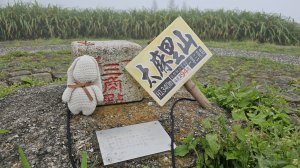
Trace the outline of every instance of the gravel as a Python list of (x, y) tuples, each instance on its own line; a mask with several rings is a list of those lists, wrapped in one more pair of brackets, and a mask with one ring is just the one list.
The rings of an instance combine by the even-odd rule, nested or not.
[(274, 61), (290, 64), (300, 65), (300, 56), (294, 56), (282, 54), (272, 53), (263, 52), (251, 51), (240, 50), (232, 49), (214, 48), (210, 48), (210, 49), (214, 55), (215, 54), (221, 56), (238, 56), (254, 58), (268, 58)]
[(0, 56), (3, 55), (4, 55), (10, 52), (19, 51), (33, 52), (44, 51), (49, 51), (66, 50), (71, 50), (71, 46), (69, 45), (47, 45), (45, 46), (30, 46), (14, 47), (1, 47), (0, 45)]
[(66, 127), (66, 106), (61, 101), (60, 96), (65, 87), (63, 86), (50, 85), (46, 86), (36, 87), (21, 89), (10, 95), (0, 100), (0, 116), (1, 129), (5, 129), (11, 131), (8, 133), (0, 136), (0, 167), (21, 167), (18, 152), (18, 144), (22, 147), (27, 157), (27, 159), (32, 167), (56, 167), (59, 162), (59, 167), (69, 167), (68, 157), (67, 153), (65, 133)]
[[(21, 89), (1, 99), (0, 100), (0, 116), (1, 129), (9, 130), (9, 132), (0, 136), (0, 167), (21, 167), (21, 163), (19, 159), (18, 150), (19, 145), (23, 148), (24, 152), (31, 167), (44, 168), (67, 168), (71, 167), (67, 151), (66, 122), (67, 110), (66, 106), (61, 100), (62, 93), (66, 86), (64, 85), (46, 85)], [(158, 120), (169, 134), (170, 132), (170, 120), (169, 111), (171, 106), (175, 99), (171, 99), (165, 106), (161, 107), (153, 102), (149, 107), (148, 103), (153, 100), (148, 97), (141, 102), (123, 104), (119, 105), (101, 106), (97, 108), (93, 115), (89, 116), (78, 115), (72, 116), (70, 124), (73, 141), (73, 155), (77, 164), (80, 165), (81, 151), (87, 151), (89, 164), (90, 166), (96, 161), (96, 167), (104, 167), (103, 165), (98, 142), (96, 136), (95, 131), (129, 125)], [(211, 118), (216, 116), (216, 114), (224, 111), (216, 106), (208, 111), (203, 109), (195, 102), (184, 102), (180, 102), (176, 107), (174, 112), (175, 116), (175, 137), (177, 143), (190, 132), (204, 133), (196, 130), (202, 130), (199, 121), (207, 117)], [(115, 167), (142, 168), (146, 166), (155, 168), (162, 167), (170, 167), (171, 156), (169, 151), (153, 155), (122, 162), (111, 166)], [(178, 167), (192, 167), (195, 163), (194, 155), (182, 158), (176, 158)], [(174, 97), (185, 97), (189, 94), (182, 88)]]

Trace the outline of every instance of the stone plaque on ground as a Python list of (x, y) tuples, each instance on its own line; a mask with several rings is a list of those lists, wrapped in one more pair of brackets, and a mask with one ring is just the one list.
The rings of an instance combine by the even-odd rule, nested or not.
[(107, 165), (132, 159), (153, 154), (162, 152), (170, 150), (170, 141), (171, 141), (169, 136), (158, 121), (150, 122), (128, 126), (99, 131), (96, 132), (104, 165)]
[(78, 41), (72, 42), (72, 54), (74, 58), (79, 56), (86, 55), (94, 56), (97, 60), (100, 66), (101, 76), (103, 88), (104, 102), (101, 104), (111, 104), (128, 102), (139, 101), (143, 99), (143, 91), (139, 84), (124, 70), (127, 63), (131, 61), (141, 51), (142, 47), (138, 44), (123, 40), (115, 40), (113, 41)]

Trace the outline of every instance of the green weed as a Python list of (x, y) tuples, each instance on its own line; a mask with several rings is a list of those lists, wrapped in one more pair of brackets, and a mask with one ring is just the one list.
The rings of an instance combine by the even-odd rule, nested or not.
[(300, 127), (290, 123), (290, 119), (287, 114), (288, 110), (287, 102), (282, 98), (278, 96), (276, 89), (270, 88), (264, 92), (260, 92), (255, 82), (250, 86), (245, 85), (241, 80), (235, 80), (235, 74), (232, 74), (228, 83), (227, 81), (224, 85), (218, 87), (210, 86), (201, 89), (209, 98), (220, 106), (229, 111), (232, 115), (233, 123), (229, 125), (224, 115), (220, 115), (215, 119), (204, 119), (201, 123), (206, 133), (202, 136), (195, 138), (192, 134), (187, 136), (175, 150), (176, 156), (184, 156), (190, 153), (195, 153), (197, 158), (196, 167), (221, 167), (225, 168), (234, 167), (273, 167), (271, 168), (288, 167), (295, 168), (300, 166), (299, 162), (300, 154), (300, 139), (298, 138), (300, 133)]
[(23, 57), (27, 55), (29, 55), (29, 53), (24, 51), (14, 51), (16, 52), (12, 52), (8, 53), (8, 56), (11, 57)]
[[(23, 168), (30, 168), (30, 166), (22, 149), (19, 145), (18, 147), (18, 151), (20, 156), (21, 162)], [(84, 151), (83, 150), (82, 155), (81, 168), (87, 168), (87, 153), (88, 152)]]
[(22, 167), (25, 168), (30, 168), (30, 166), (23, 151), (21, 147), (19, 145), (18, 149), (21, 160)]
[(28, 77), (24, 77), (20, 79), (22, 80), (21, 81), (23, 85), (27, 85), (31, 86), (36, 85), (44, 85), (50, 82), (40, 81), (42, 80), (37, 80), (33, 78)]
[(88, 152), (84, 151), (82, 153), (81, 168), (87, 168), (87, 153)]
[(52, 82), (48, 82), (39, 80), (36, 80), (32, 78), (27, 77), (23, 77), (21, 80), (22, 82), (21, 84), (17, 84), (9, 86), (4, 86), (0, 85), (0, 98), (1, 98), (17, 90), (22, 88), (34, 86), (39, 85), (45, 85), (50, 83), (61, 84), (65, 83), (66, 81), (66, 77), (61, 79), (58, 79)]
[(8, 130), (0, 129), (0, 134), (4, 134), (10, 132)]
[(22, 88), (24, 86), (16, 85), (8, 86), (4, 86), (0, 85), (0, 98), (1, 98), (17, 90), (18, 89)]
[(62, 50), (60, 51), (40, 51), (35, 53), (21, 52), (12, 52), (8, 54), (1, 56), (0, 61), (0, 67), (1, 71), (0, 75), (0, 79), (4, 79), (8, 77), (9, 72), (11, 72), (23, 70), (27, 70), (31, 71), (37, 69), (45, 69), (45, 68), (53, 70), (52, 73), (59, 72), (66, 72), (69, 65), (73, 58), (71, 54), (71, 51), (67, 50)]

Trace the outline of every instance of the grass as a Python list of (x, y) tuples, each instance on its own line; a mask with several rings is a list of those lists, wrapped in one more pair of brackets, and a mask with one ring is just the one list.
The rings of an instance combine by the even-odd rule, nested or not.
[[(200, 79), (202, 83), (210, 83), (216, 85), (221, 85), (225, 77), (233, 70), (239, 70), (240, 74), (246, 77), (245, 80), (250, 82), (252, 79), (256, 80), (260, 83), (264, 83), (273, 84), (284, 89), (294, 89), (294, 91), (298, 93), (300, 89), (296, 89), (292, 88), (293, 84), (298, 84), (300, 81), (300, 66), (277, 63), (268, 59), (260, 59), (240, 57), (231, 57), (213, 56), (199, 71), (195, 76), (195, 78)], [(45, 51), (34, 53), (22, 52), (15, 52), (4, 55), (0, 57), (0, 79), (7, 78), (9, 72), (21, 70), (28, 70), (49, 68), (54, 73), (59, 72), (65, 73), (67, 70), (73, 59), (70, 51)], [(25, 80), (23, 85), (15, 85), (8, 87), (0, 86), (0, 98), (20, 88), (38, 84), (43, 84), (41, 83), (31, 82), (26, 82)], [(288, 80), (283, 82), (281, 78), (282, 76), (286, 76)], [(145, 40), (140, 40), (141, 44), (145, 42)]]
[(71, 55), (71, 51), (66, 50), (63, 50), (59, 51), (42, 51), (35, 53), (23, 52), (19, 52), (21, 51), (9, 53), (0, 57), (0, 68), (1, 72), (0, 75), (0, 79), (3, 79), (7, 77), (9, 72), (24, 70), (44, 69), (46, 68), (50, 69), (53, 72), (65, 73), (66, 72), (68, 67), (71, 63), (73, 59)]
[(82, 151), (82, 155), (81, 164), (81, 168), (87, 168), (87, 164), (88, 166), (87, 161), (87, 152), (86, 151)]
[[(232, 72), (237, 73), (237, 76), (244, 76), (243, 80), (247, 85), (251, 85), (253, 80), (257, 82), (258, 86), (261, 91), (265, 91), (269, 86), (276, 88), (281, 94), (286, 95), (295, 94), (300, 96), (300, 89), (296, 86), (300, 84), (300, 66), (298, 65), (283, 64), (267, 59), (248, 58), (242, 57), (232, 57), (214, 56), (194, 75), (194, 79), (205, 85), (222, 86), (224, 85), (224, 82), (228, 81)], [(297, 111), (296, 106), (294, 111)]]
[(0, 129), (0, 134), (4, 134), (10, 132), (8, 130)]
[[(0, 79), (6, 78), (9, 72), (12, 72), (22, 70), (28, 70), (48, 68), (53, 72), (66, 72), (68, 67), (71, 63), (73, 59), (70, 51), (64, 50), (66, 51), (43, 51), (35, 53), (21, 52), (14, 52), (4, 55), (0, 57)], [(249, 76), (258, 75), (260, 74), (255, 72), (262, 72), (266, 73), (270, 77), (278, 75), (290, 74), (290, 72), (295, 73), (294, 77), (300, 76), (300, 71), (299, 66), (293, 65), (287, 65), (274, 62), (267, 59), (240, 58), (238, 57), (225, 57), (227, 58), (215, 56), (199, 71), (204, 71), (203, 76), (206, 71), (212, 73), (217, 73), (224, 70), (230, 71), (232, 66), (236, 69), (241, 69), (245, 70), (242, 73)], [(140, 44), (145, 42), (145, 40), (139, 40)], [(223, 44), (213, 42), (218, 45), (223, 45)], [(245, 45), (240, 45), (241, 49), (242, 47)]]
[(255, 168), (253, 167), (295, 168), (299, 167), (300, 147), (300, 141), (299, 137), (300, 129), (299, 125), (294, 125), (288, 115), (289, 111), (288, 103), (279, 95), (278, 91), (270, 86), (266, 92), (261, 92), (256, 82), (249, 85), (242, 80), (236, 78), (238, 73), (230, 74), (230, 79), (220, 86), (210, 86), (204, 88), (199, 85), (201, 89), (211, 101), (213, 101), (228, 111), (232, 122), (229, 123), (224, 114), (220, 114), (214, 118), (206, 118), (199, 122), (202, 134), (196, 137), (192, 134), (188, 135), (175, 150), (176, 156), (185, 156), (189, 153), (193, 153), (193, 155), (196, 159), (196, 167), (221, 167), (225, 168), (238, 167), (244, 167)]
[(0, 98), (4, 97), (9, 94), (17, 90), (18, 89), (25, 87), (25, 86), (14, 85), (10, 86), (1, 86), (0, 84)]
[[(82, 38), (78, 38), (64, 39), (54, 38), (50, 38), (48, 39), (43, 39), (25, 40), (14, 40), (2, 42), (0, 42), (0, 46), (1, 45), (4, 47), (14, 47), (31, 46), (38, 46), (55, 45), (67, 45), (71, 44), (71, 42), (75, 41), (79, 41), (88, 40), (93, 41), (91, 40), (100, 41), (110, 40), (112, 39), (104, 38), (86, 38), (88, 39)], [(146, 45), (146, 42), (145, 43)]]
[(43, 6), (37, 3), (25, 3), (19, 2), (4, 7), (0, 7), (0, 40), (29, 39), (48, 38), (64, 38), (62, 39), (73, 38), (87, 37), (96, 38), (120, 38), (149, 39), (156, 36), (170, 24), (177, 16), (182, 16), (198, 36), (206, 40), (222, 40), (226, 41), (235, 40), (239, 41), (250, 40), (261, 42), (266, 42), (286, 45), (299, 44), (300, 38), (300, 27), (292, 19), (283, 17), (279, 15), (256, 12), (219, 10), (215, 11), (201, 11), (197, 9), (183, 10), (161, 10), (157, 11), (149, 10), (142, 10), (120, 11), (97, 9), (87, 9), (83, 10), (62, 8), (57, 6)]
[[(11, 93), (17, 90), (22, 88), (35, 86), (40, 85), (44, 85), (52, 83), (59, 84), (65, 83), (66, 81), (66, 79), (59, 79), (52, 82), (47, 82), (30, 78), (29, 77), (26, 77), (22, 78), (22, 83), (20, 84), (16, 84), (9, 86), (4, 86), (0, 85), (0, 98), (2, 98)], [(1, 129), (0, 132), (1, 134)]]
[[(300, 153), (299, 128), (290, 123), (287, 113), (291, 113), (287, 109), (289, 104), (278, 95), (283, 92), (289, 93), (290, 92), (300, 95), (300, 89), (295, 87), (294, 84), (300, 84), (300, 65), (295, 65), (283, 64), (266, 59), (262, 59), (239, 57), (231, 57), (213, 56), (199, 71), (194, 77), (202, 84), (208, 84), (208, 87), (203, 91), (210, 99), (224, 108), (231, 112), (233, 120), (232, 127), (228, 127), (223, 116), (207, 121), (202, 122), (205, 134), (201, 137), (194, 137), (191, 135), (184, 139), (183, 143), (177, 150), (177, 155), (182, 156), (192, 153), (196, 153), (196, 165), (200, 165), (215, 167), (257, 167), (299, 167), (299, 159)], [(11, 71), (49, 68), (54, 72), (66, 72), (68, 67), (72, 61), (72, 57), (70, 51), (45, 51), (36, 53), (20, 52), (13, 52), (0, 57), (0, 76), (5, 77)], [(213, 42), (207, 41), (207, 46), (212, 47), (229, 48), (236, 47), (237, 49), (250, 50), (257, 48), (269, 52), (281, 52), (294, 55), (298, 49), (297, 46), (292, 52), (288, 47), (294, 48), (291, 46), (285, 46), (282, 52), (277, 45), (269, 44), (263, 44), (261, 46), (253, 42), (232, 42), (228, 43), (220, 42)], [(24, 84), (5, 87), (0, 85), (0, 98), (20, 88), (29, 87), (33, 85), (47, 84), (41, 81), (35, 81), (31, 79), (25, 79)], [(68, 40), (54, 40), (52, 42), (41, 40), (35, 43), (64, 43)], [(27, 165), (25, 156), (19, 147), (22, 164)], [(86, 166), (87, 154), (82, 152), (82, 166)], [(147, 40), (137, 40), (134, 41), (142, 45), (146, 44)], [(243, 76), (242, 80), (238, 81), (233, 81), (232, 76), (238, 77)], [(296, 115), (300, 115), (300, 109), (296, 107)], [(30, 45), (31, 41), (26, 41), (25, 43)], [(178, 149), (182, 150), (178, 154)], [(59, 82), (65, 82), (64, 78), (63, 80)], [(0, 130), (0, 133), (6, 132)]]
[(215, 72), (216, 73), (221, 71), (224, 70), (232, 71), (232, 69), (236, 69), (235, 70), (239, 69), (246, 72), (240, 72), (243, 74), (247, 74), (246, 70), (247, 71), (266, 73), (271, 73), (274, 75), (272, 76), (284, 74), (286, 72), (297, 73), (294, 75), (299, 77), (299, 74), (300, 66), (298, 65), (285, 64), (273, 61), (267, 58), (259, 58), (237, 57), (229, 57), (231, 56), (226, 57), (222, 56), (214, 55), (203, 67), (200, 71), (207, 71), (211, 70), (211, 72)]
[[(30, 71), (38, 69), (43, 69), (47, 68), (51, 70), (52, 73), (66, 73), (67, 70), (73, 59), (70, 51), (43, 51), (35, 53), (21, 52), (14, 52), (4, 55), (0, 57), (0, 80), (7, 79), (9, 72), (12, 72), (22, 70), (30, 70)], [(21, 84), (17, 84), (9, 86), (4, 86), (0, 85), (0, 98), (5, 96), (21, 88), (28, 87), (35, 85), (42, 85), (47, 84), (50, 82), (39, 81), (29, 78), (23, 78)], [(64, 83), (67, 79), (62, 79), (51, 82), (54, 83)]]
[[(299, 167), (300, 146), (299, 135), (300, 131), (299, 122), (295, 122), (290, 116), (300, 117), (299, 113), (299, 109), (295, 103), (288, 102), (282, 97), (282, 93), (290, 93), (300, 95), (300, 89), (293, 85), (300, 83), (300, 65), (295, 65), (283, 64), (266, 59), (262, 59), (235, 57), (228, 57), (214, 56), (201, 68), (194, 78), (200, 80), (198, 85), (206, 96), (228, 112), (232, 122), (228, 123), (228, 119), (224, 115), (220, 115), (214, 118), (208, 118), (203, 120), (199, 123), (203, 129), (200, 136), (194, 136), (192, 133), (182, 140), (181, 144), (175, 149), (175, 154), (182, 157), (190, 154), (196, 158), (195, 167), (222, 167), (226, 168), (233, 167), (272, 167), (277, 168), (281, 167), (290, 168), (294, 168)], [(202, 84), (207, 84), (205, 89)]]
[[(266, 52), (271, 53), (277, 53), (291, 55), (296, 56), (300, 56), (300, 45), (294, 45), (286, 46), (278, 45), (267, 43), (259, 43), (252, 41), (231, 41), (227, 42), (221, 41), (204, 41), (205, 44), (210, 48), (219, 48), (234, 49), (250, 51)], [(70, 42), (77, 41), (81, 41), (85, 40), (90, 41), (101, 41), (112, 40), (114, 39), (102, 38), (82, 38), (64, 39), (52, 38), (50, 39), (46, 39), (24, 40), (14, 40), (12, 41), (0, 42), (0, 46), (2, 44), (3, 47), (10, 47), (33, 46), (56, 45), (68, 45), (72, 43)], [(149, 39), (123, 39), (126, 40), (131, 41), (141, 45), (142, 46), (146, 46)]]
[(20, 156), (21, 162), (23, 168), (30, 168), (30, 166), (23, 151), (21, 147), (19, 145), (18, 150)]

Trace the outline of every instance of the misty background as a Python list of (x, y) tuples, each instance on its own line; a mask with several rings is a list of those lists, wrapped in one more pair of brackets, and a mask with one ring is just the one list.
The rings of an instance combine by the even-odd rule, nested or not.
[[(232, 10), (243, 10), (257, 12), (262, 12), (281, 15), (282, 16), (293, 19), (300, 24), (300, 0), (36, 0), (39, 3), (45, 5), (51, 4), (60, 6), (66, 8), (82, 8), (80, 9), (89, 8), (108, 8), (118, 10), (146, 9), (154, 9), (154, 10), (175, 8), (182, 9), (197, 8), (201, 10), (215, 10), (219, 9)], [(13, 4), (17, 0), (0, 0), (0, 5), (5, 6), (9, 3)], [(23, 2), (35, 2), (35, 0), (21, 0)]]

